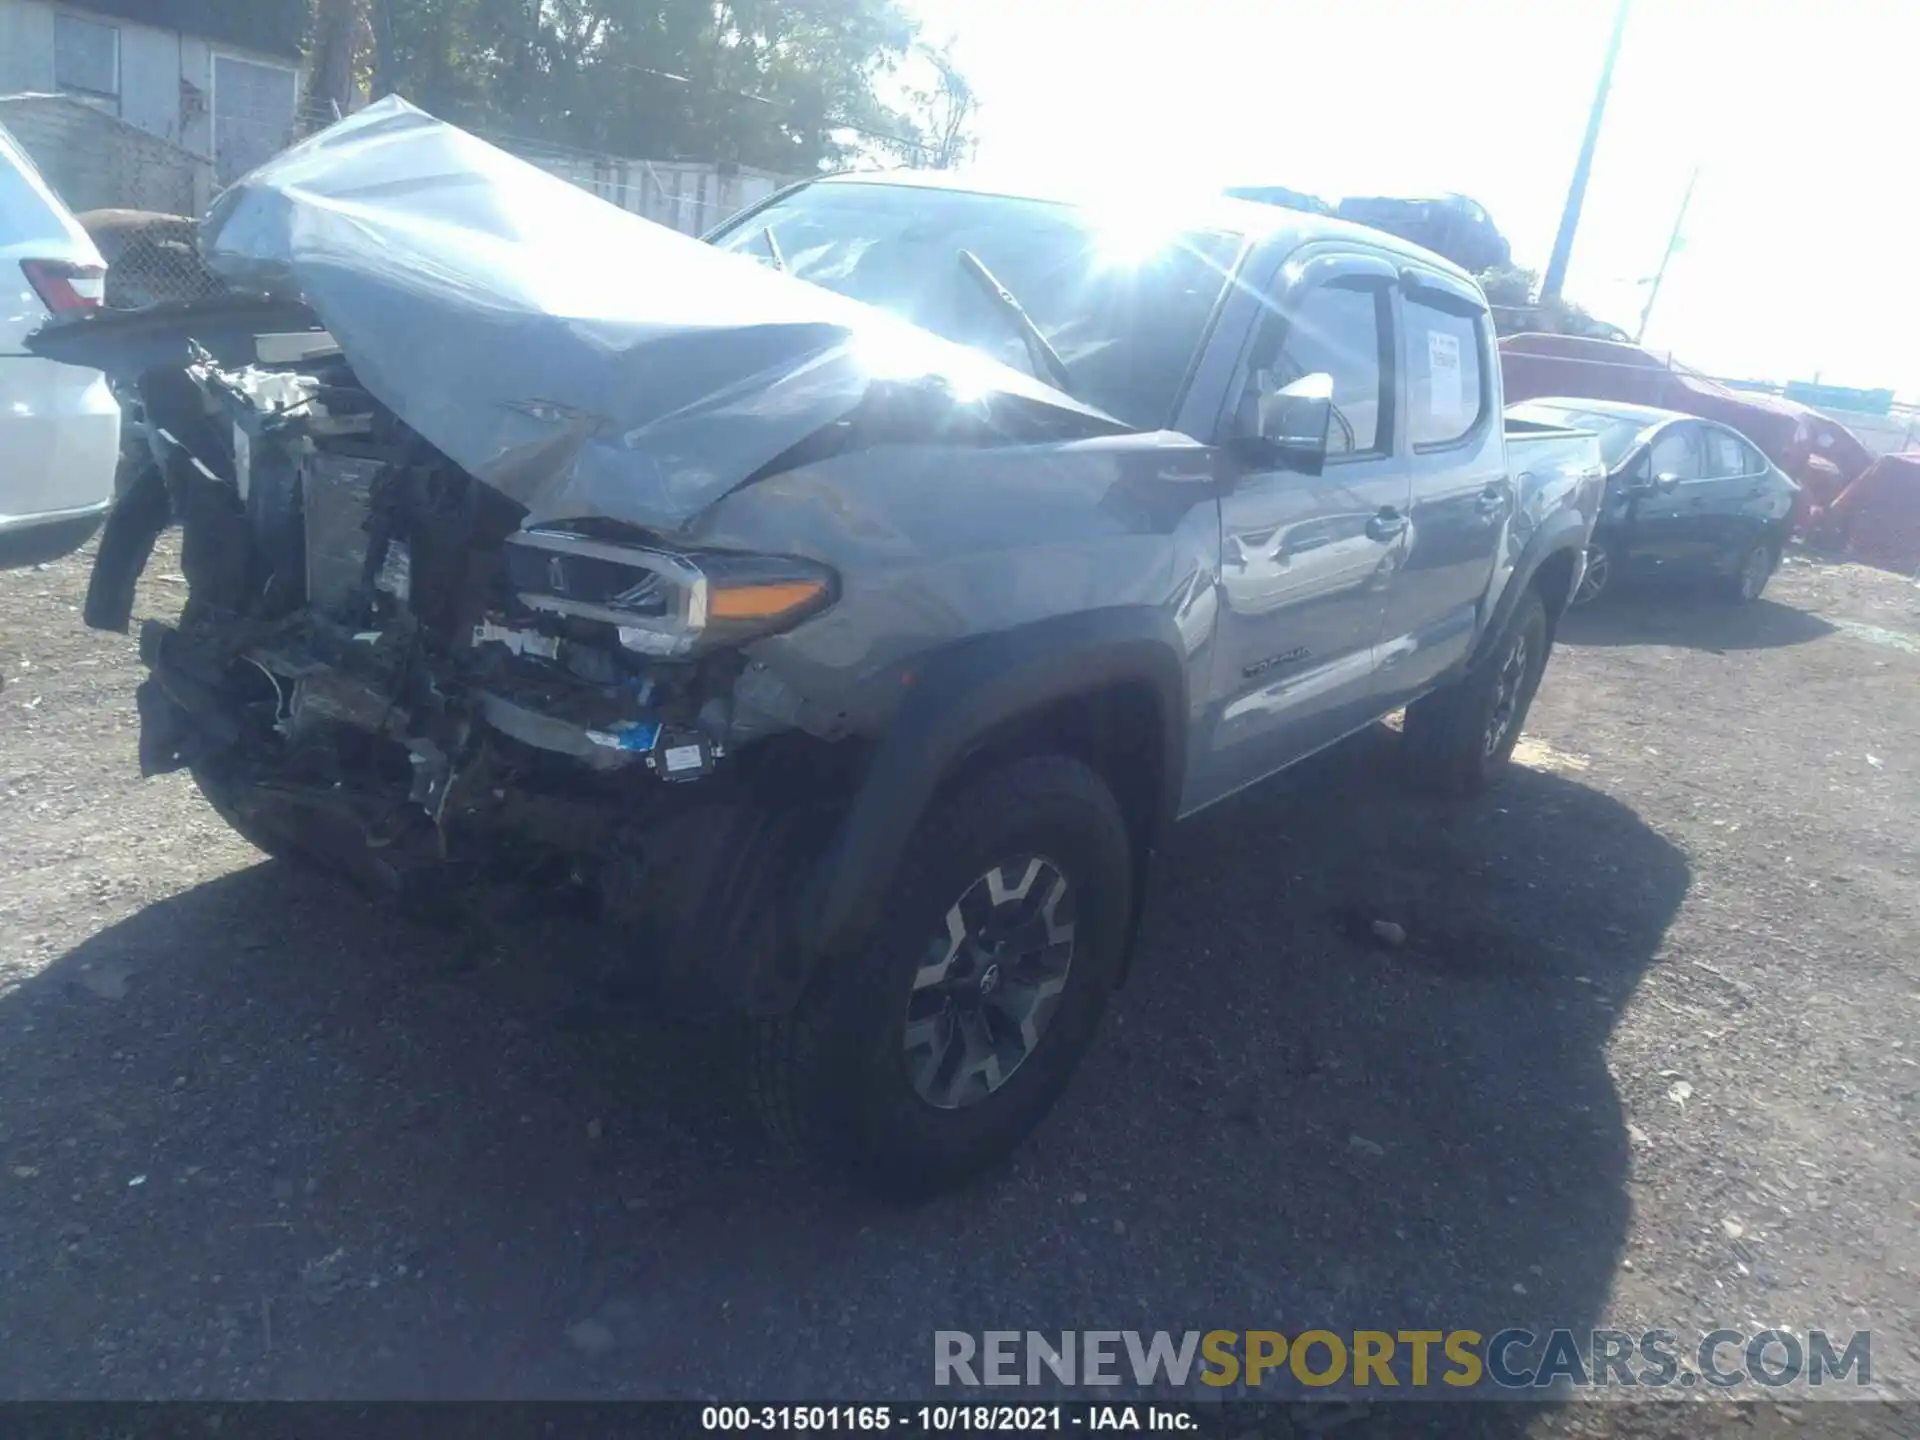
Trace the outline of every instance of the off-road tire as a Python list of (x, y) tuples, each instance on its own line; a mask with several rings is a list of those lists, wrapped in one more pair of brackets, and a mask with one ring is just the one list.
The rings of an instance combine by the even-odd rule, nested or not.
[[(1463, 797), (1477, 794), (1498, 781), (1506, 771), (1549, 655), (1550, 638), (1545, 605), (1536, 588), (1523, 595), (1501, 636), (1459, 681), (1408, 706), (1402, 732), (1409, 778), (1420, 787), (1444, 795)], [(1496, 712), (1503, 702), (1511, 706), (1497, 741), (1491, 738)], [(1524, 646), (1517, 678), (1507, 672), (1516, 655), (1515, 645)], [(1509, 696), (1504, 682), (1514, 682), (1516, 687)]]
[(194, 782), (209, 805), (235, 833), (269, 857), (310, 866), (317, 862), (302, 851), (295, 837), (264, 821), (259, 821), (236, 806), (233, 797), (234, 783), (215, 761), (204, 760), (193, 763), (189, 768)]
[(237, 783), (225, 773), (217, 760), (201, 760), (190, 765), (190, 772), (203, 797), (233, 832), (273, 860), (340, 881), (361, 885), (374, 893), (384, 893), (379, 876), (368, 870), (356, 871), (342, 862), (338, 854), (319, 844), (307, 843), (297, 831), (271, 817), (254, 815), (234, 802), (234, 791)]
[[(1056, 1101), (1089, 1044), (1122, 965), (1135, 877), (1127, 826), (1109, 787), (1092, 769), (1074, 758), (1047, 756), (1017, 760), (961, 782), (935, 803), (912, 837), (875, 932), (860, 954), (829, 958), (793, 1012), (754, 1023), (749, 1037), (748, 1086), (769, 1137), (783, 1152), (829, 1168), (888, 1198), (911, 1202), (959, 1185), (1013, 1150)], [(904, 1047), (909, 1006), (932, 937), (976, 881), (1014, 857), (1046, 856), (1073, 897), (1074, 935), (1065, 985), (1037, 1042), (993, 1091), (960, 1108), (939, 1108), (916, 1090)]]

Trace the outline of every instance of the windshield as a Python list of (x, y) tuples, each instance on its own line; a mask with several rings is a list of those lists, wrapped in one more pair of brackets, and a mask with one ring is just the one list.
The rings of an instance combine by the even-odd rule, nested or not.
[(1104, 229), (1083, 211), (1047, 202), (909, 186), (831, 182), (811, 185), (744, 219), (713, 242), (771, 264), (775, 256), (797, 277), (883, 309), (1052, 384), (1056, 378), (1036, 365), (1020, 327), (969, 272), (962, 253), (973, 255), (1016, 300), (1064, 362), (1074, 396), (1141, 430), (1169, 425), (1186, 372), (1240, 249), (1240, 237), (1218, 232), (1120, 236)]
[(1642, 419), (1603, 412), (1553, 406), (1524, 404), (1511, 407), (1509, 414), (1515, 418), (1594, 432), (1597, 436), (1603, 460), (1609, 470), (1616, 469), (1648, 427)]

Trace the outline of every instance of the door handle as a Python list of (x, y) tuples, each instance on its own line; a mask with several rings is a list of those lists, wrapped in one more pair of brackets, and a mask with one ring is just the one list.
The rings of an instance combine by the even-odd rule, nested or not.
[(1369, 539), (1381, 542), (1389, 542), (1399, 537), (1407, 528), (1407, 517), (1394, 507), (1388, 506), (1382, 508), (1366, 522), (1365, 533)]
[(1495, 484), (1482, 491), (1476, 502), (1476, 507), (1481, 513), (1490, 515), (1505, 510), (1507, 503), (1506, 490), (1502, 487)]

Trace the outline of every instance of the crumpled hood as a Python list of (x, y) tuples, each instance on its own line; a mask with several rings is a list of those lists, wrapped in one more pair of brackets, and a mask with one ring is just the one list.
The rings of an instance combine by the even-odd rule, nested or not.
[(202, 245), (211, 268), (239, 287), (305, 298), (374, 396), (465, 470), (529, 508), (529, 523), (600, 516), (658, 529), (678, 528), (796, 445), (855, 412), (878, 380), (953, 399), (914, 410), (937, 428), (941, 413), (993, 414), (1039, 407), (1093, 435), (1127, 428), (1036, 380), (879, 311), (627, 213), (393, 97), (362, 110), (259, 168), (221, 196), (203, 226)]

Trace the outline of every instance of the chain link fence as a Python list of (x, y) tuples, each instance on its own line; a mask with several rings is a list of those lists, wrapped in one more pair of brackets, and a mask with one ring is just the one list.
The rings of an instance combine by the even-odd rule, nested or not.
[(77, 217), (93, 238), (108, 267), (104, 303), (112, 309), (139, 309), (163, 302), (208, 298), (226, 292), (227, 286), (204, 265), (198, 251), (198, 223), (188, 217), (133, 210), (109, 209), (82, 213)]
[(111, 208), (175, 215), (196, 215), (209, 203), (213, 186), (210, 160), (127, 123), (73, 96), (53, 94), (0, 95), (0, 118), (71, 210), (78, 212)]

